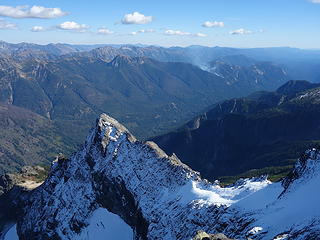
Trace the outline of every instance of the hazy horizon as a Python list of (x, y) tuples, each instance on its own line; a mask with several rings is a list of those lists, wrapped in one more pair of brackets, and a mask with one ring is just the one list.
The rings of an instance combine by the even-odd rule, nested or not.
[(223, 48), (246, 49), (267, 48), (287, 48), (303, 50), (316, 50), (314, 51), (320, 50), (320, 48), (303, 48), (288, 46), (271, 46), (251, 47), (245, 47), (227, 46), (223, 46), (211, 45), (213, 46), (207, 45), (188, 45), (182, 46), (176, 45), (168, 46), (153, 44), (132, 43), (76, 43), (58, 42), (38, 43), (34, 42), (18, 41), (14, 42), (10, 42), (2, 40), (0, 40), (0, 43), (3, 42), (10, 44), (24, 44), (22, 43), (31, 44), (46, 46), (52, 44), (72, 45), (79, 46), (92, 46), (96, 45), (115, 46), (126, 46), (124, 45), (133, 46), (139, 46), (137, 47), (147, 46), (167, 48), (172, 48), (179, 47), (183, 48), (194, 47), (201, 47), (216, 48), (214, 47)]

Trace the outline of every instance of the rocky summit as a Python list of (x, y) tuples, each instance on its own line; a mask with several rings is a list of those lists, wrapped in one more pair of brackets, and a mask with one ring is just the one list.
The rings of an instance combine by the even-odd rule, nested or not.
[[(320, 152), (315, 149), (308, 150), (298, 162), (293, 172), (282, 182), (271, 183), (266, 177), (239, 180), (236, 184), (222, 188), (217, 181), (212, 183), (200, 177), (200, 175), (181, 162), (175, 155), (167, 156), (155, 143), (138, 141), (125, 127), (107, 115), (102, 114), (89, 134), (83, 147), (70, 158), (58, 157), (52, 166), (48, 176), (42, 185), (24, 194), (16, 206), (17, 210), (16, 218), (3, 224), (2, 238), (6, 240), (19, 239), (25, 240), (74, 239), (142, 239), (218, 239), (219, 235), (223, 239), (263, 239), (267, 240), (294, 239), (320, 239), (320, 212), (318, 207), (320, 195), (317, 189), (320, 178)], [(1, 196), (2, 200), (12, 194), (13, 188), (7, 188)], [(122, 228), (116, 229), (117, 224)]]

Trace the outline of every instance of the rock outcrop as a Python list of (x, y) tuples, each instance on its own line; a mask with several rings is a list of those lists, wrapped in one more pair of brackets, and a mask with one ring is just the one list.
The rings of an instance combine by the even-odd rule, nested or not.
[(33, 189), (37, 188), (43, 181), (46, 174), (46, 170), (42, 167), (38, 166), (31, 167), (30, 165), (26, 167), (22, 168), (21, 172), (17, 174), (10, 174), (0, 175), (0, 240), (6, 231), (12, 226), (15, 221), (23, 216), (23, 209), (26, 203), (30, 197), (32, 193)]

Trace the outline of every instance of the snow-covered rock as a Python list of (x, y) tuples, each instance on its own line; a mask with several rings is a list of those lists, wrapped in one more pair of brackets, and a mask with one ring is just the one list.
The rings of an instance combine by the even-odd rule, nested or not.
[[(296, 168), (296, 172), (282, 183), (272, 183), (265, 178), (244, 179), (231, 186), (224, 188), (201, 178), (199, 174), (182, 163), (175, 155), (168, 156), (152, 142), (141, 142), (135, 139), (126, 128), (110, 117), (103, 114), (97, 121), (97, 125), (90, 133), (83, 148), (69, 159), (58, 159), (53, 165), (48, 178), (41, 186), (34, 190), (24, 209), (23, 217), (18, 221), (17, 230), (20, 239), (88, 239), (83, 236), (92, 236), (101, 230), (106, 235), (104, 239), (114, 239), (115, 230), (108, 231), (112, 217), (111, 213), (116, 214), (123, 220), (118, 231), (129, 233), (131, 228), (135, 239), (191, 239), (200, 230), (210, 233), (223, 233), (230, 238), (245, 239), (315, 239), (320, 236), (320, 209), (318, 205), (320, 197), (317, 187), (320, 177), (320, 157), (316, 150), (308, 150), (306, 158), (299, 161)], [(109, 210), (102, 213), (103, 208)]]

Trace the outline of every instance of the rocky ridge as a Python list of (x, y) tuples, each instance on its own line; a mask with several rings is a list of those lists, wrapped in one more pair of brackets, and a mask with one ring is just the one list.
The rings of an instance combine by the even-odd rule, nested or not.
[[(17, 232), (21, 240), (34, 239), (78, 239), (84, 228), (88, 227), (91, 216), (99, 208), (104, 208), (122, 218), (133, 230), (135, 239), (190, 239), (195, 236), (197, 231), (202, 230), (208, 233), (222, 233), (230, 238), (243, 239), (309, 239), (319, 237), (319, 225), (320, 213), (315, 206), (320, 198), (314, 186), (320, 178), (320, 157), (316, 149), (307, 151), (308, 156), (305, 160), (300, 160), (296, 168), (299, 173), (287, 178), (283, 184), (269, 182), (266, 178), (244, 179), (231, 186), (223, 188), (216, 183), (211, 183), (201, 178), (199, 174), (180, 162), (176, 156), (167, 156), (156, 144), (149, 142), (144, 143), (135, 139), (126, 128), (107, 115), (101, 115), (96, 126), (89, 135), (83, 148), (69, 159), (59, 158), (54, 163), (47, 179), (40, 187), (36, 188), (24, 203), (23, 211), (18, 219)], [(304, 170), (300, 170), (301, 161), (305, 162)], [(282, 218), (290, 220), (281, 222)], [(300, 206), (306, 206), (298, 211)]]

